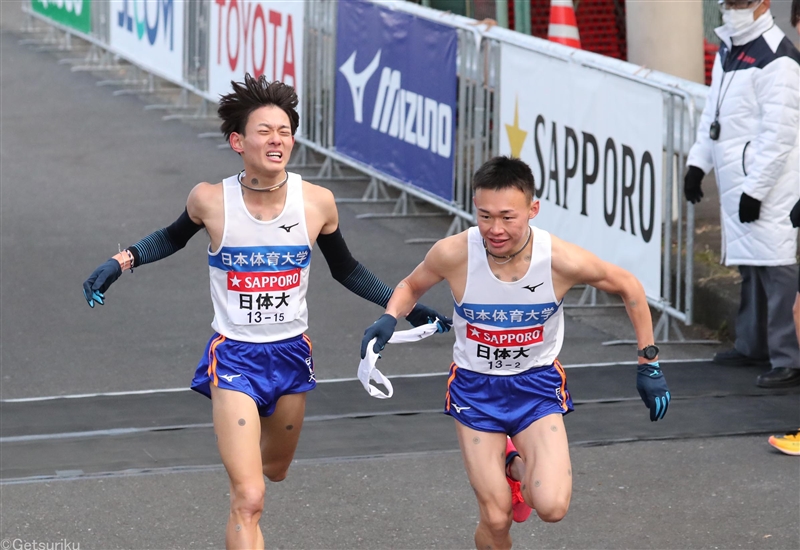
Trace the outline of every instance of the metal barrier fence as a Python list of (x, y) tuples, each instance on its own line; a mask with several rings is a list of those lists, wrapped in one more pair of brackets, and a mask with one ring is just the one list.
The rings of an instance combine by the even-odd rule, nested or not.
[[(692, 325), (694, 208), (683, 200), (680, 182), (689, 148), (694, 140), (697, 119), (705, 96), (705, 88), (602, 56), (572, 49), (496, 27), (491, 28), (464, 17), (439, 12), (405, 2), (372, 2), (383, 7), (454, 28), (457, 33), (457, 96), (453, 164), (452, 201), (437, 196), (340, 152), (335, 148), (337, 12), (339, 2), (305, 2), (302, 38), (301, 126), (293, 162), (302, 164), (309, 181), (362, 180), (369, 182), (361, 199), (352, 199), (363, 203), (393, 202), (396, 206), (391, 214), (367, 213), (360, 217), (450, 215), (454, 217), (447, 234), (458, 233), (474, 222), (470, 177), (481, 163), (502, 152), (501, 88), (501, 60), (503, 49), (513, 46), (529, 53), (532, 61), (550, 59), (644, 87), (659, 92), (663, 100), (663, 123), (652, 131), (661, 132), (662, 173), (660, 195), (662, 209), (660, 292), (647, 298), (662, 313), (655, 327), (657, 342), (670, 341), (672, 333), (685, 342), (674, 320)], [(160, 71), (131, 66), (135, 78), (103, 82), (126, 86), (135, 83), (133, 94), (155, 90), (160, 78), (180, 88), (180, 96), (174, 103), (151, 108), (194, 109), (194, 115), (168, 115), (164, 118), (211, 118), (216, 98), (209, 92), (211, 11), (216, 5), (209, 0), (187, 0), (183, 5), (182, 78), (175, 78)], [(69, 50), (71, 36), (76, 36), (92, 45), (83, 61), (72, 60), (74, 70), (121, 70), (118, 59), (134, 62), (108, 43), (114, 18), (109, 2), (91, 2), (91, 32), (82, 32), (31, 9), (25, 10), (29, 17), (27, 31), (35, 32), (39, 21), (48, 26), (38, 42)], [(587, 287), (578, 307), (598, 306), (595, 290)], [(342, 173), (341, 166), (353, 167), (365, 176), (359, 179)], [(439, 212), (421, 212), (415, 207), (418, 200), (434, 206)], [(313, 158), (323, 158), (322, 164), (312, 164)], [(565, 205), (567, 182), (564, 178)], [(211, 132), (200, 137), (217, 136)], [(316, 177), (307, 171), (316, 169)]]
[[(683, 199), (681, 180), (688, 151), (694, 140), (696, 125), (702, 105), (698, 105), (698, 87), (691, 84), (688, 90), (679, 88), (670, 82), (659, 82), (637, 73), (636, 66), (607, 59), (598, 59), (583, 52), (576, 52), (553, 46), (547, 42), (534, 42), (500, 28), (489, 33), (501, 35), (500, 40), (529, 48), (539, 54), (562, 59), (610, 74), (661, 91), (664, 103), (663, 146), (664, 163), (662, 179), (663, 215), (661, 287), (661, 295), (656, 299), (648, 296), (649, 303), (662, 312), (655, 328), (656, 340), (661, 342), (670, 341), (670, 331), (674, 331), (680, 341), (686, 342), (673, 320), (678, 320), (688, 325), (692, 324), (694, 221), (694, 206)], [(588, 287), (579, 303), (596, 305), (596, 291)], [(609, 343), (636, 343), (630, 340)]]

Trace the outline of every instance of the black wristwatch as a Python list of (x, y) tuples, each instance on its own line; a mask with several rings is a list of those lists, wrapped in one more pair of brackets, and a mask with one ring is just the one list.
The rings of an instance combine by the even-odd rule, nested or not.
[(642, 349), (637, 350), (637, 354), (639, 357), (643, 357), (648, 360), (652, 360), (658, 356), (659, 350), (657, 346), (653, 345), (649, 345)]

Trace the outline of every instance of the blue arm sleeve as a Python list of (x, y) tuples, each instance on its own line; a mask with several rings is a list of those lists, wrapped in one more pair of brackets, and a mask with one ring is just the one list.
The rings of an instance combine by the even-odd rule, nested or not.
[(365, 267), (352, 257), (338, 226), (332, 234), (319, 234), (317, 241), (333, 277), (346, 288), (355, 294), (385, 308), (392, 294), (393, 290)]
[[(331, 271), (332, 276), (346, 288), (355, 294), (385, 308), (393, 293), (393, 289), (389, 287), (365, 267), (353, 258), (344, 240), (338, 227), (333, 233), (327, 235), (319, 234), (317, 241)], [(435, 319), (439, 319), (439, 332), (448, 332), (452, 323), (451, 319), (418, 302), (405, 318), (414, 326), (419, 326), (431, 322)]]
[(134, 266), (138, 266), (165, 258), (183, 248), (187, 243), (203, 226), (193, 222), (186, 209), (172, 225), (154, 232), (128, 248), (133, 256), (134, 260)]
[(350, 291), (361, 297), (385, 308), (394, 291), (384, 283), (375, 275), (360, 263), (357, 263), (356, 267), (347, 278), (340, 283)]

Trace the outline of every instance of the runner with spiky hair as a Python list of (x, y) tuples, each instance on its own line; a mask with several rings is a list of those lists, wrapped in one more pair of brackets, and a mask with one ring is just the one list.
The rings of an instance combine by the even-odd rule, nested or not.
[[(82, 287), (89, 306), (105, 303), (107, 289), (124, 271), (165, 258), (184, 247), (191, 237), (204, 228), (209, 237), (208, 262), (215, 331), (200, 361), (190, 387), (212, 399), (214, 431), (222, 460), (230, 480), (230, 510), (225, 539), (228, 549), (265, 548), (259, 524), (265, 496), (265, 476), (274, 483), (285, 478), (297, 446), (303, 422), (307, 392), (316, 386), (311, 340), (305, 334), (309, 322), (306, 295), (312, 246), (317, 242), (335, 279), (354, 293), (385, 308), (393, 291), (353, 258), (340, 232), (338, 213), (332, 192), (286, 170), (294, 144), (298, 125), (297, 96), (292, 86), (247, 75), (243, 83), (232, 82), (233, 91), (220, 99), (221, 130), (243, 162), (243, 171), (218, 183), (199, 183), (190, 192), (184, 212), (172, 225), (155, 232), (115, 255), (95, 270)], [(439, 331), (449, 330), (449, 319), (418, 303), (405, 318), (415, 327), (439, 319)]]

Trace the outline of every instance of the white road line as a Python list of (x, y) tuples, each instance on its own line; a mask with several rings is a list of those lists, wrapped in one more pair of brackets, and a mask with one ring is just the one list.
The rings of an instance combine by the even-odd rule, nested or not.
[[(410, 374), (390, 375), (386, 377), (390, 379), (411, 378), (423, 378), (430, 377), (447, 376), (450, 372), (439, 372), (435, 373), (424, 373)], [(325, 379), (316, 381), (319, 383), (327, 383), (348, 382), (359, 381), (359, 378), (340, 378), (336, 379)]]
[[(224, 470), (224, 466), (220, 464), (213, 465), (177, 466), (150, 468), (140, 468), (117, 471), (96, 472), (84, 473), (78, 470), (74, 471), (74, 474), (66, 473), (51, 475), (39, 475), (15, 478), (0, 479), (0, 486), (7, 485), (17, 485), (37, 483), (50, 483), (60, 481), (74, 481), (131, 477), (137, 476), (192, 473)], [(453, 455), (460, 454), (460, 449), (450, 449), (448, 450), (434, 450), (418, 452), (408, 452), (386, 453), (367, 455), (360, 455), (295, 459), (292, 464), (296, 466), (343, 463), (370, 460), (390, 460), (412, 458), (426, 458), (439, 455)]]
[(0, 403), (15, 403), (45, 401), (63, 399), (77, 399), (97, 397), (117, 396), (138, 395), (143, 395), (161, 393), (172, 393), (190, 391), (190, 388), (185, 387), (183, 388), (170, 388), (146, 390), (136, 390), (116, 392), (106, 392), (79, 394), (61, 395), (21, 398), (1, 399)]
[(76, 473), (73, 475), (58, 474), (52, 475), (42, 475), (14, 478), (0, 479), (0, 486), (7, 485), (16, 485), (36, 483), (50, 483), (58, 481), (73, 481), (128, 477), (174, 473), (191, 473), (224, 470), (224, 466), (220, 463), (215, 465), (185, 466), (162, 467), (156, 468), (141, 468), (110, 472), (82, 473)]
[(162, 431), (168, 431), (182, 429), (207, 428), (213, 428), (213, 423), (203, 423), (201, 424), (193, 424), (149, 427), (141, 428), (117, 428), (101, 430), (47, 434), (41, 434), (0, 437), (0, 444), (37, 441), (58, 439), (81, 438), (127, 435), (136, 433)]
[[(568, 365), (562, 365), (565, 369), (584, 368), (606, 367), (620, 365), (625, 366), (638, 364), (638, 361), (617, 361), (615, 362), (592, 363)], [(697, 363), (710, 362), (710, 358), (701, 358), (697, 359), (674, 359), (660, 360), (659, 364), (686, 363)]]
[[(0, 399), (0, 404), (48, 401), (63, 399), (79, 399), (97, 397), (108, 397), (138, 395), (146, 395), (162, 393), (175, 393), (191, 391), (187, 386), (179, 388), (169, 388), (145, 390), (137, 390), (114, 392), (104, 392), (80, 394), (60, 395), (20, 398)], [(635, 365), (638, 361), (617, 361), (615, 362), (589, 363), (568, 365), (562, 365), (565, 369), (609, 367), (619, 365)], [(450, 371), (444, 372), (391, 375), (386, 378), (393, 379), (437, 377), (448, 376)], [(676, 359), (660, 360), (661, 364), (682, 363), (692, 363), (707, 362), (711, 359), (704, 358), (700, 359)], [(317, 383), (329, 383), (352, 382), (358, 381), (358, 378), (348, 378), (326, 379), (317, 380)]]
[[(111, 437), (115, 436), (163, 431), (170, 431), (182, 429), (204, 429), (213, 428), (213, 423), (190, 424), (106, 429), (87, 431), (39, 434), (0, 437), (0, 444), (80, 438)], [(320, 415), (312, 415), (304, 417), (304, 423), (309, 423), (345, 419), (367, 418), (385, 416), (441, 413), (442, 409), (418, 409), (356, 412), (342, 414)]]

